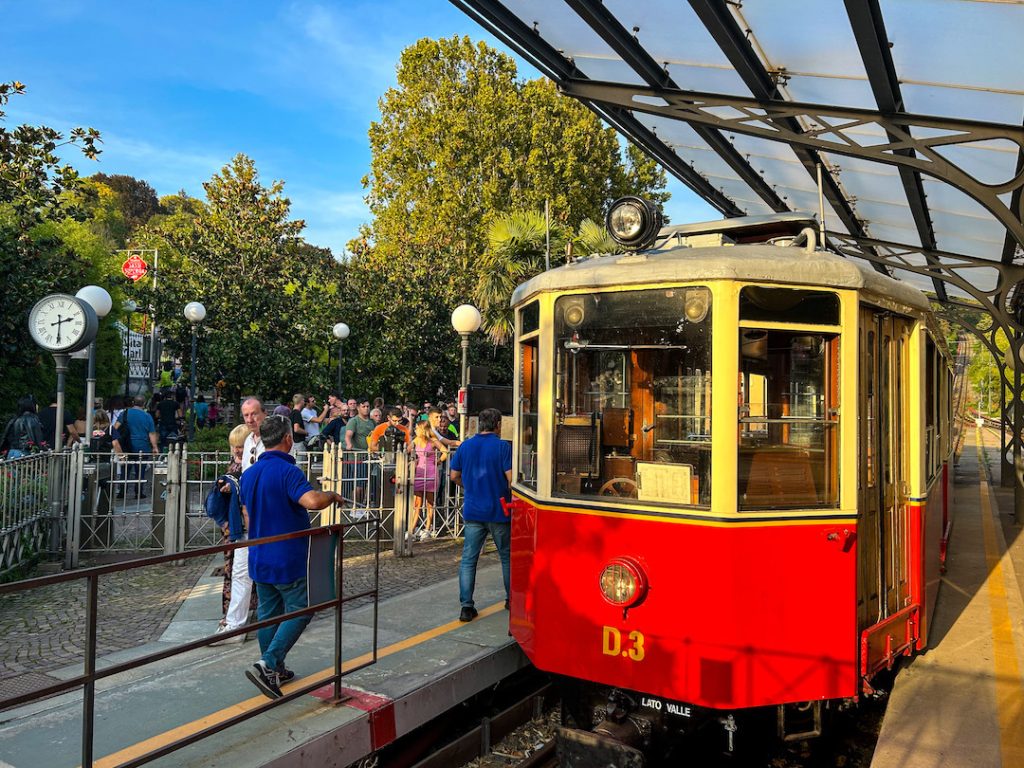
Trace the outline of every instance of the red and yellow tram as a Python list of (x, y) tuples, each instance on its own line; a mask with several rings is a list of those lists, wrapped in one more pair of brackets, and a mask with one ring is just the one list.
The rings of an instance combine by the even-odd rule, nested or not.
[[(513, 297), (516, 319), (515, 451), (513, 486), (511, 631), (534, 665), (564, 678), (570, 740), (583, 733), (634, 759), (633, 751), (713, 718), (732, 731), (740, 711), (773, 706), (783, 736), (818, 732), (822, 702), (858, 699), (878, 671), (926, 644), (948, 524), (951, 378), (946, 345), (921, 291), (819, 248), (813, 217), (785, 214), (664, 228), (652, 247), (582, 260), (542, 273), (519, 287)], [(608, 228), (622, 237), (655, 239), (658, 220), (643, 202), (634, 198), (612, 208)]]

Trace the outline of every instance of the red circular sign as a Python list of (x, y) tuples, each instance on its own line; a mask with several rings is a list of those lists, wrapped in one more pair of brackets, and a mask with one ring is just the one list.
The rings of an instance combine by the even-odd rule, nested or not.
[(145, 261), (137, 255), (131, 255), (122, 265), (122, 273), (129, 279), (133, 281), (137, 281), (146, 275), (148, 267)]

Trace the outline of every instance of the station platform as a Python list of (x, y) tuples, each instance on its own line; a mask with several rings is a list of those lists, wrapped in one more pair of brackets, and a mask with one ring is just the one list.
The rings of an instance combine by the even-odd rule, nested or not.
[[(527, 665), (526, 658), (508, 635), (500, 566), (481, 560), (475, 596), (480, 616), (470, 623), (459, 623), (457, 577), (380, 601), (378, 619), (378, 662), (344, 676), (346, 702), (329, 705), (330, 686), (285, 704), (148, 764), (192, 768), (232, 765), (259, 766), (348, 766)], [(97, 682), (94, 765), (106, 768), (124, 764), (185, 736), (269, 702), (243, 675), (260, 654), (254, 635), (246, 643), (206, 647)], [(60, 768), (81, 765), (82, 692), (77, 691), (0, 713), (0, 768)], [(213, 634), (220, 616), (220, 576), (203, 576), (158, 641), (100, 659), (98, 668)], [(313, 621), (288, 656), (288, 666), (298, 675), (284, 690), (330, 676), (333, 670), (334, 614)], [(373, 634), (373, 605), (365, 605), (343, 612), (343, 668), (357, 667), (368, 660)], [(82, 671), (78, 665), (52, 673), (70, 678)]]
[[(875, 768), (956, 768), (963, 765), (981, 768), (1021, 768), (1024, 764), (1024, 605), (1020, 580), (1024, 573), (1024, 534), (1013, 522), (1013, 488), (999, 488), (998, 436), (987, 430), (970, 429), (954, 477), (953, 528), (928, 651), (911, 659), (896, 677), (871, 765)], [(994, 471), (996, 482), (990, 481), (985, 462)]]

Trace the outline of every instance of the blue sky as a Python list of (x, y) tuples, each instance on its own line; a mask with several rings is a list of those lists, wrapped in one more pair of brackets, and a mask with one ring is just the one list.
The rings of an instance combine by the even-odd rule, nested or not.
[[(82, 173), (123, 173), (147, 180), (161, 196), (181, 190), (202, 197), (202, 183), (240, 151), (254, 158), (264, 183), (282, 179), (295, 216), (307, 222), (306, 239), (341, 254), (345, 244), (369, 218), (360, 181), (369, 169), (368, 126), (378, 115), (377, 99), (395, 82), (395, 68), (402, 50), (422, 37), (470, 36), (507, 50), (446, 0), (400, 0), (376, 2), (223, 2), (165, 1), (105, 2), (0, 0), (5, 27), (0, 37), (0, 81), (21, 80), (29, 91), (8, 104), (6, 125), (45, 124), (63, 131), (78, 125), (94, 127), (103, 133), (103, 153), (96, 164), (63, 152)], [(667, 211), (674, 222), (718, 218), (712, 210), (673, 179)], [(520, 76), (536, 77), (538, 73), (520, 60)]]

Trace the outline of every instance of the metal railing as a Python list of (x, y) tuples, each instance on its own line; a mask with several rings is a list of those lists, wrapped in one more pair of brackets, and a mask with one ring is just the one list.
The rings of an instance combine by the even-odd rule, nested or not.
[(33, 561), (43, 554), (51, 554), (62, 551), (62, 521), (66, 513), (66, 501), (75, 490), (68, 485), (74, 477), (70, 471), (71, 457), (69, 453), (46, 453), (24, 455), (12, 460), (0, 461), (0, 577), (8, 576), (18, 568)]
[[(380, 532), (379, 518), (370, 518), (359, 522), (329, 525), (298, 532), (158, 556), (0, 585), (0, 596), (80, 579), (87, 580), (84, 674), (30, 692), (0, 700), (0, 711), (80, 688), (83, 692), (81, 764), (85, 768), (93, 766), (96, 685), (97, 681), (219, 642), (231, 637), (278, 624), (290, 619), (334, 608), (334, 667), (332, 673), (299, 686), (279, 698), (216, 723), (121, 764), (118, 768), (140, 766), (328, 685), (333, 687), (331, 703), (342, 701), (341, 683), (343, 675), (376, 663), (378, 650), (378, 616)], [(334, 597), (303, 609), (145, 655), (131, 661), (116, 663), (97, 670), (97, 637), (98, 583), (101, 576), (147, 566), (208, 556), (236, 549), (292, 539), (317, 537), (331, 535), (334, 542), (333, 573)], [(353, 595), (343, 595), (344, 532), (354, 524), (375, 528), (376, 560), (373, 588)], [(342, 669), (342, 604), (368, 597), (373, 597), (372, 650), (368, 661)]]
[[(165, 454), (131, 454), (126, 456), (85, 451), (79, 445), (61, 452), (37, 454), (0, 463), (0, 577), (44, 553), (62, 557), (66, 568), (78, 567), (82, 555), (144, 552), (169, 554), (218, 545), (223, 534), (205, 512), (205, 495), (231, 462), (229, 452), (190, 452), (186, 446), (174, 446)], [(348, 451), (332, 445), (322, 452), (298, 452), (297, 462), (314, 488), (338, 491), (346, 500), (314, 515), (313, 523), (357, 523), (372, 517), (380, 519), (379, 537), (395, 543), (396, 554), (409, 554), (405, 539), (460, 537), (462, 530), (462, 489), (450, 482), (447, 461), (436, 455), (432, 469), (405, 452)], [(363, 526), (349, 526), (343, 535), (351, 541), (369, 540)]]

